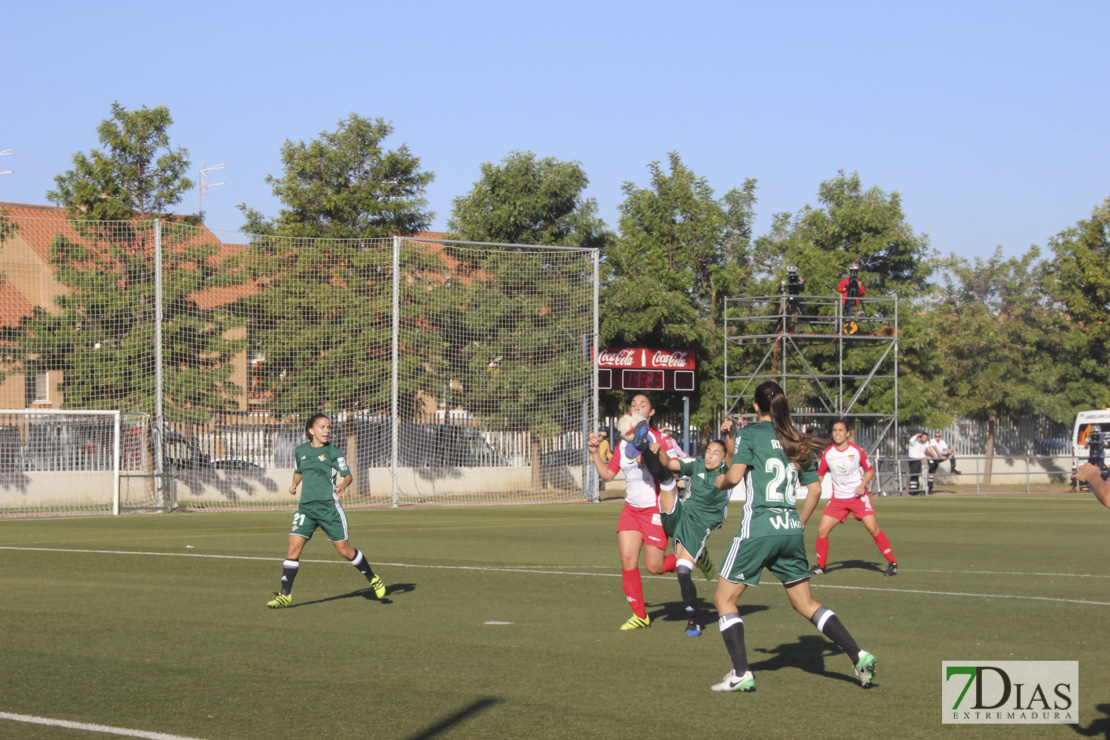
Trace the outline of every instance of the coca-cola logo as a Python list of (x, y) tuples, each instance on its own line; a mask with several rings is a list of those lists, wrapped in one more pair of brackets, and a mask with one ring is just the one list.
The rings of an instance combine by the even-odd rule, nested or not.
[(636, 350), (631, 348), (615, 350), (606, 349), (599, 352), (598, 365), (604, 367), (630, 367), (634, 364)]
[(660, 350), (654, 352), (651, 358), (651, 367), (656, 368), (667, 368), (686, 369), (688, 361), (688, 357), (691, 353), (687, 351), (672, 351)]
[(608, 348), (600, 350), (598, 354), (598, 366), (631, 369), (671, 369), (694, 370), (696, 362), (693, 350), (680, 350), (645, 348), (633, 347), (635, 348)]

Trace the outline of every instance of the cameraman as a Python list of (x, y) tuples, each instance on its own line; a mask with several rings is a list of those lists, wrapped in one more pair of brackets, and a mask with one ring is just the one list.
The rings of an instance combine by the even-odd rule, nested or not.
[(849, 267), (849, 276), (841, 280), (836, 289), (842, 296), (842, 315), (854, 318), (861, 303), (860, 298), (866, 295), (866, 290), (858, 278), (859, 272), (859, 265), (853, 262)]
[(1076, 473), (1072, 476), (1073, 480), (1087, 484), (1093, 494), (1105, 507), (1110, 508), (1110, 483), (1103, 479), (1102, 475), (1102, 471), (1100, 467), (1089, 462), (1087, 462), (1080, 466)]
[(780, 283), (780, 292), (785, 298), (782, 308), (783, 317), (782, 330), (791, 332), (796, 331), (798, 318), (801, 312), (800, 304), (798, 297), (804, 289), (805, 280), (799, 275), (797, 265), (787, 265), (787, 273), (786, 280)]

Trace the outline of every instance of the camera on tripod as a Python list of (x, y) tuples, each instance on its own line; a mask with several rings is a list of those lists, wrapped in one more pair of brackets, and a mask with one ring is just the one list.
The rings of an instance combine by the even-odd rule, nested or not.
[(849, 264), (849, 273), (846, 298), (856, 299), (861, 296), (861, 285), (859, 281), (859, 265), (855, 263)]
[(1102, 478), (1104, 481), (1110, 478), (1110, 471), (1106, 464), (1106, 450), (1107, 446), (1110, 442), (1107, 435), (1103, 433), (1101, 425), (1097, 424), (1092, 424), (1090, 428), (1087, 440), (1087, 444), (1089, 452), (1088, 462), (1100, 468)]
[(787, 274), (785, 282), (781, 286), (780, 291), (785, 293), (790, 296), (799, 296), (804, 282), (799, 275), (797, 265), (787, 265)]

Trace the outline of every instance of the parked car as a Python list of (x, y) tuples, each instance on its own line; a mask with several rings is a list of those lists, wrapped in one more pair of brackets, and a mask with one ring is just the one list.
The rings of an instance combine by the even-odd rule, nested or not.
[(262, 466), (248, 460), (237, 458), (217, 458), (212, 461), (212, 467), (219, 470), (251, 471), (260, 472), (263, 470)]

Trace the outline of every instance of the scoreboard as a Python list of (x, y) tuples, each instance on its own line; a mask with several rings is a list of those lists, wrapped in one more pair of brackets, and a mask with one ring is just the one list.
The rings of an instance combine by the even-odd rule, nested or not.
[(606, 348), (598, 354), (598, 386), (600, 390), (618, 390), (692, 393), (696, 386), (696, 365), (693, 349), (678, 349), (636, 348)]

